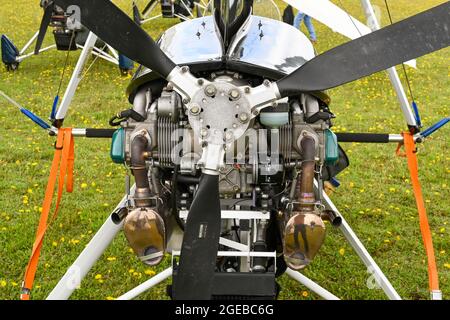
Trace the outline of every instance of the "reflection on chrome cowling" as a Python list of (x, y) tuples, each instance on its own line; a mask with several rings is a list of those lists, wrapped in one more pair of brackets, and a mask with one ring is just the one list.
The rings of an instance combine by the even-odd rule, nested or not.
[(160, 215), (155, 210), (148, 208), (137, 208), (130, 212), (125, 219), (124, 224), (124, 233), (128, 241), (130, 246), (138, 257), (146, 264), (152, 266), (160, 263), (163, 259), (165, 247), (165, 229), (164, 222)]
[(284, 257), (285, 261), (290, 268), (297, 270), (304, 268), (312, 261), (322, 245), (325, 238), (325, 225), (321, 218), (314, 212), (308, 213), (295, 213), (289, 220), (286, 226), (284, 238)]

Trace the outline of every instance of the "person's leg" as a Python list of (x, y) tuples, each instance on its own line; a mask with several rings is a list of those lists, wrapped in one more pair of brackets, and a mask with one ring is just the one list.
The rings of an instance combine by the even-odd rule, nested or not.
[(295, 16), (293, 26), (298, 29), (299, 29), (301, 23), (305, 15), (305, 14), (301, 12), (297, 12), (299, 13)]
[(305, 26), (307, 27), (310, 37), (311, 40), (315, 42), (317, 39), (314, 27), (312, 23), (311, 17), (307, 15), (304, 18)]

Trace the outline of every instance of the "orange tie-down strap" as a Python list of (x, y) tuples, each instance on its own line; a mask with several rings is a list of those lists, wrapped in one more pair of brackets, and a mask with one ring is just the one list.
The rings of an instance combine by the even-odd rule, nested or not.
[(418, 162), (416, 152), (417, 152), (413, 134), (407, 132), (402, 133), (404, 139), (403, 144), (406, 152), (403, 155), (400, 151), (402, 144), (400, 143), (397, 148), (397, 155), (402, 156), (407, 158), (412, 184), (419, 216), (420, 229), (421, 231), (428, 262), (429, 286), (432, 298), (439, 298), (441, 294), (439, 288), (438, 272), (437, 270), (431, 234), (426, 211), (418, 175)]
[[(36, 234), (36, 238), (32, 250), (31, 256), (26, 269), (20, 297), (23, 300), (29, 300), (38, 265), (38, 262), (45, 234), (50, 225), (55, 219), (57, 215), (63, 191), (65, 179), (66, 181), (66, 192), (73, 192), (73, 174), (74, 152), (74, 142), (71, 128), (60, 128), (58, 132), (57, 140), (55, 146), (55, 152), (51, 167), (49, 178), (47, 185), (39, 223)], [(54, 212), (49, 222), (47, 223), (52, 203), (53, 197), (58, 171), (59, 168), (58, 191)]]

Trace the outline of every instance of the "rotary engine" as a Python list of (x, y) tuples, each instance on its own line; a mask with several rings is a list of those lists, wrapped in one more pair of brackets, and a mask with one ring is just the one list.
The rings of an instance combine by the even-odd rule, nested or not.
[[(135, 95), (132, 109), (119, 113), (110, 123), (122, 126), (124, 161), (135, 177), (136, 187), (133, 197), (134, 202), (125, 219), (124, 232), (135, 252), (143, 262), (153, 266), (161, 261), (164, 251), (179, 250), (185, 221), (180, 212), (187, 211), (195, 194), (201, 170), (207, 160), (202, 153), (202, 139), (212, 134), (214, 139), (223, 139), (223, 144), (241, 129), (246, 133), (226, 147), (224, 164), (220, 168), (219, 188), (222, 210), (260, 210), (270, 215), (270, 219), (252, 223), (242, 220), (222, 223), (223, 237), (242, 243), (244, 235), (256, 251), (276, 251), (285, 258), (276, 260), (277, 267), (272, 259), (256, 258), (251, 261), (250, 270), (261, 272), (282, 268), (284, 261), (290, 268), (299, 269), (309, 264), (321, 246), (325, 235), (325, 227), (322, 219), (339, 220), (321, 204), (322, 185), (347, 166), (347, 159), (337, 144), (336, 138), (330, 130), (332, 115), (326, 104), (311, 95), (304, 94), (294, 99), (281, 99), (277, 104), (252, 115), (240, 98), (240, 91), (232, 89), (238, 86), (255, 86), (261, 84), (262, 80), (248, 79), (237, 73), (222, 72), (210, 75), (211, 85), (207, 86), (196, 104), (191, 104), (189, 110), (178, 94), (168, 84), (161, 88), (154, 85), (143, 86)], [(236, 258), (218, 259), (218, 269), (225, 271), (242, 271), (242, 264)], [(224, 112), (235, 112), (231, 120)], [(317, 190), (313, 188), (315, 178), (317, 182)]]

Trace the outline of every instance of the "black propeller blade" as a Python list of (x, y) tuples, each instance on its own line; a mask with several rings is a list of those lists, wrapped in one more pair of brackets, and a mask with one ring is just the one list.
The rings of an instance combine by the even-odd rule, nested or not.
[(359, 38), (332, 49), (314, 58), (289, 75), (279, 80), (277, 84), (282, 97), (298, 94), (302, 92), (319, 91), (329, 89), (364, 77), (407, 61), (446, 47), (450, 45), (450, 1), (443, 4)]
[(190, 209), (186, 224), (177, 275), (174, 279), (173, 288), (173, 298), (177, 300), (207, 300), (211, 298), (218, 247), (221, 229), (221, 212), (219, 194), (219, 175), (213, 175), (203, 174), (200, 181), (198, 189)]
[(129, 58), (151, 69), (156, 72), (165, 79), (176, 66), (161, 50), (149, 35), (135, 23), (122, 11), (109, 0), (55, 0), (55, 3), (65, 9), (70, 6), (76, 5), (80, 8), (81, 16), (81, 23), (108, 44)]
[(38, 55), (40, 50), (47, 31), (49, 25), (51, 21), (51, 18), (53, 13), (54, 5), (53, 1), (51, 1), (47, 3), (47, 4), (44, 8), (44, 13), (43, 17), (41, 21), (39, 32), (36, 43), (34, 54)]

